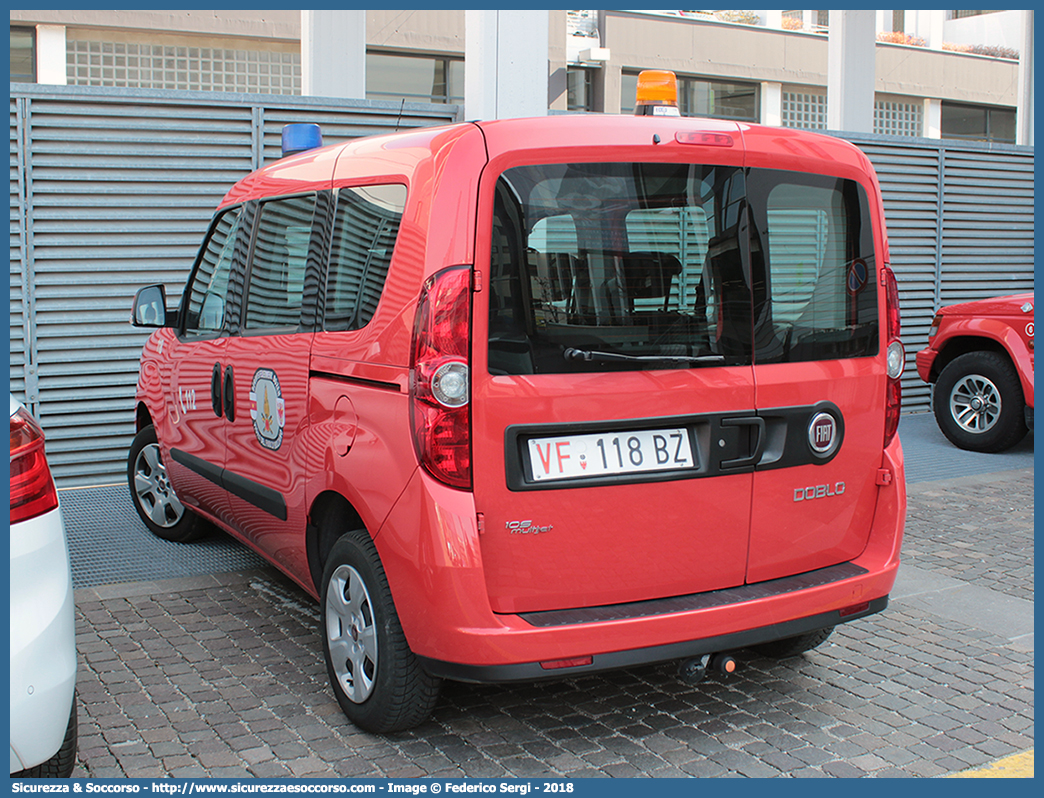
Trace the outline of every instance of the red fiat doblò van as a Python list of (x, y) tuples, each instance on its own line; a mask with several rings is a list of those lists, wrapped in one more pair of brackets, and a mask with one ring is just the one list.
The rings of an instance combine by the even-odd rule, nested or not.
[(575, 675), (677, 659), (690, 679), (712, 664), (731, 670), (730, 653), (749, 647), (780, 657), (823, 643), (835, 625), (883, 610), (896, 575), (905, 514), (903, 456), (897, 433), (902, 363), (896, 283), (890, 269), (880, 190), (868, 158), (845, 141), (798, 131), (659, 115), (638, 117), (568, 116), (466, 123), (355, 140), (286, 157), (236, 183), (217, 210), (176, 311), (169, 311), (160, 285), (138, 292), (133, 321), (157, 328), (143, 349), (128, 477), (144, 524), (162, 538), (186, 542), (214, 524), (254, 549), (320, 601), (325, 655), (333, 690), (346, 715), (361, 728), (388, 732), (421, 723), (435, 707), (440, 679), (506, 682)]

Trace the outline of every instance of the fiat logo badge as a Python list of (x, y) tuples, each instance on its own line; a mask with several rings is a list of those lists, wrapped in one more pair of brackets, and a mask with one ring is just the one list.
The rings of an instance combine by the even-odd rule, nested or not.
[(832, 414), (821, 412), (815, 415), (809, 423), (808, 432), (808, 439), (810, 447), (817, 456), (828, 456), (834, 452), (839, 442), (837, 423)]

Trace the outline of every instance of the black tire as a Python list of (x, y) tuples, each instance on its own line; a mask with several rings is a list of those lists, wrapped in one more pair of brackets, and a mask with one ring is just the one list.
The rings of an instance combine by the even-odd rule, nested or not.
[(78, 728), (77, 701), (74, 694), (71, 711), (64, 739), (60, 748), (50, 759), (34, 767), (11, 774), (11, 778), (69, 778), (75, 766), (77, 748)]
[(751, 649), (763, 657), (778, 659), (793, 657), (814, 649), (824, 643), (834, 631), (834, 627), (828, 627), (811, 632), (754, 646)]
[(963, 449), (980, 452), (997, 452), (1010, 448), (1022, 440), (1028, 430), (1025, 420), (1025, 401), (1018, 373), (1008, 358), (996, 352), (979, 351), (967, 353), (956, 358), (943, 369), (936, 381), (932, 396), (933, 410), (942, 433), (955, 445)]
[(368, 533), (362, 529), (346, 533), (333, 546), (325, 563), (321, 594), (321, 618), (324, 654), (331, 686), (344, 713), (358, 728), (377, 733), (401, 731), (421, 724), (429, 717), (438, 699), (440, 680), (425, 672), (409, 647), (399, 621), (382, 564)]
[(132, 502), (142, 521), (153, 534), (162, 539), (180, 543), (190, 542), (208, 534), (212, 528), (208, 522), (182, 505), (168, 479), (154, 427), (150, 424), (139, 431), (132, 442), (128, 457), (128, 483)]

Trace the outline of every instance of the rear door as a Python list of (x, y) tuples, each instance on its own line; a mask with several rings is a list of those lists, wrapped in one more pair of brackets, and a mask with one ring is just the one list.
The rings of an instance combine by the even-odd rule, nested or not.
[(752, 268), (754, 275), (754, 369), (756, 404), (765, 439), (754, 479), (748, 583), (809, 571), (853, 559), (864, 551), (877, 499), (876, 475), (881, 463), (884, 431), (886, 374), (880, 351), (877, 264), (867, 190), (854, 180), (769, 169), (752, 169), (748, 175)]
[(491, 604), (500, 613), (603, 605), (703, 592), (744, 583), (753, 477), (754, 389), (749, 338), (737, 332), (750, 327), (750, 286), (742, 255), (746, 219), (741, 152), (728, 152), (735, 164), (697, 165), (705, 149), (663, 145), (690, 163), (556, 163), (486, 170), (481, 191), (476, 262), (481, 288), (474, 296), (473, 459), (475, 502), (482, 521), (482, 554)]

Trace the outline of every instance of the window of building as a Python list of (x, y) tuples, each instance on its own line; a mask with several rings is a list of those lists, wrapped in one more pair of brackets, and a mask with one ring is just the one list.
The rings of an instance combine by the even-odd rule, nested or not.
[(584, 68), (567, 68), (567, 109), (571, 111), (593, 111), (593, 70)]
[(949, 13), (951, 19), (956, 19), (965, 18), (994, 13), (998, 13), (1001, 10), (951, 10)]
[[(737, 83), (678, 76), (678, 104), (681, 115), (758, 122), (760, 117), (759, 85), (754, 83)], [(638, 73), (623, 73), (621, 83), (621, 113), (634, 113), (635, 99)]]
[(103, 41), (69, 37), (67, 41), (67, 81), (69, 85), (110, 86), (115, 87), (238, 92), (293, 95), (301, 93), (301, 65), (299, 53), (188, 46), (142, 42)]
[(904, 136), (923, 136), (923, 103), (910, 101), (904, 98), (877, 97), (875, 101), (874, 110), (874, 132), (878, 134)]
[(943, 138), (1012, 143), (1016, 142), (1016, 113), (1014, 109), (991, 106), (978, 106), (944, 102), (941, 109), (941, 133)]
[(358, 188), (339, 189), (327, 281), (324, 329), (328, 331), (361, 329), (372, 319), (383, 291), (406, 200), (406, 187), (401, 185), (380, 185)]
[(827, 130), (827, 101), (826, 94), (797, 89), (791, 90), (784, 89), (782, 93), (782, 126), (786, 127), (816, 130)]
[(36, 83), (35, 56), (35, 30), (31, 28), (11, 27), (10, 32), (10, 82)]
[(464, 59), (436, 56), (424, 56), (371, 52), (366, 54), (366, 99), (419, 102), (462, 104), (464, 85)]

